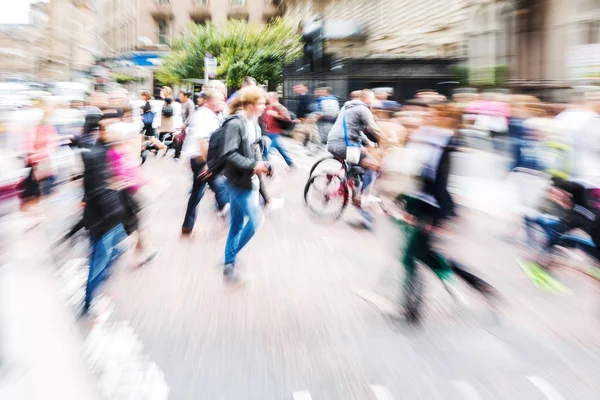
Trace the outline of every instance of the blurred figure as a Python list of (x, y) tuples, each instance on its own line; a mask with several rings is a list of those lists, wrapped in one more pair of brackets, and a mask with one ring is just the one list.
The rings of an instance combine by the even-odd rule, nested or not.
[(593, 94), (579, 93), (576, 97), (573, 106), (557, 115), (556, 120), (560, 122), (565, 130), (564, 134), (570, 139), (573, 144), (574, 158), (573, 175), (581, 177), (588, 175), (594, 168), (594, 161), (597, 157), (594, 151), (600, 150), (600, 116), (595, 109), (596, 104), (591, 101)]
[(332, 88), (326, 87), (321, 89), (320, 96), (317, 100), (318, 114), (318, 119), (317, 124), (320, 137), (320, 141), (323, 145), (327, 143), (327, 137), (340, 111), (339, 100), (337, 97), (332, 94)]
[(276, 149), (290, 168), (294, 166), (292, 159), (288, 155), (280, 141), (280, 135), (283, 133), (282, 122), (291, 122), (291, 118), (287, 109), (279, 103), (279, 95), (275, 92), (269, 92), (267, 95), (267, 106), (262, 118), (262, 122), (265, 127), (265, 134), (270, 140), (270, 146), (265, 146), (264, 155), (264, 160), (268, 162), (268, 157), (271, 149)]
[(162, 114), (161, 119), (160, 132), (159, 137), (159, 141), (162, 143), (166, 135), (175, 133), (174, 121), (173, 119), (174, 111), (172, 105), (173, 99), (167, 96), (164, 100), (164, 104), (161, 111)]
[(405, 249), (402, 261), (406, 271), (404, 305), (407, 319), (412, 322), (419, 322), (423, 298), (422, 280), (419, 276), (415, 260), (419, 260), (428, 266), (442, 282), (455, 301), (466, 306), (466, 301), (453, 281), (454, 273), (475, 289), (487, 297), (494, 297), (498, 294), (490, 285), (467, 271), (457, 263), (448, 260), (432, 248), (433, 232), (436, 227), (440, 227), (445, 220), (454, 214), (454, 205), (448, 194), (447, 187), (450, 170), (450, 154), (454, 149), (453, 139), (459, 124), (459, 114), (449, 106), (442, 106), (431, 112), (427, 125), (409, 139), (407, 146), (428, 144), (429, 148), (422, 174), (422, 189), (413, 194), (405, 195), (406, 213), (402, 218), (409, 226)]
[(299, 83), (294, 86), (293, 89), (298, 101), (298, 105), (296, 111), (296, 131), (300, 134), (300, 139), (306, 148), (311, 139), (313, 129), (313, 125), (308, 123), (308, 116), (312, 113), (311, 104), (313, 103), (313, 99), (309, 91), (309, 89), (306, 83)]
[(147, 210), (147, 203), (140, 190), (146, 182), (142, 174), (140, 165), (137, 156), (139, 152), (139, 138), (136, 125), (132, 123), (132, 113), (130, 107), (123, 107), (121, 120), (106, 126), (105, 140), (109, 148), (107, 154), (111, 175), (116, 181), (124, 201), (125, 213), (123, 224), (126, 233), (130, 236), (137, 231), (136, 252), (138, 256), (138, 266), (144, 265), (154, 259), (158, 253), (151, 244), (149, 232), (146, 226), (148, 217), (144, 211)]
[(184, 142), (185, 142), (187, 134), (187, 129), (193, 114), (195, 110), (195, 106), (192, 100), (190, 99), (191, 93), (181, 90), (179, 94), (179, 98), (182, 105), (182, 114), (183, 124), (181, 128), (182, 132), (178, 135), (178, 139), (175, 146), (175, 150), (174, 159), (179, 160)]
[[(262, 204), (267, 211), (273, 211), (282, 208), (286, 200), (282, 198), (272, 198), (268, 193), (263, 175), (258, 175), (259, 183), (259, 191), (260, 199), (262, 199)], [(258, 135), (252, 144), (255, 155), (257, 161), (264, 161), (264, 157), (265, 149), (270, 145), (270, 139), (263, 135), (264, 126), (258, 122), (259, 131), (258, 129)], [(232, 115), (239, 114), (242, 110), (242, 104), (241, 99), (238, 97), (229, 104), (229, 114)]]
[(262, 161), (258, 161), (252, 146), (259, 134), (260, 129), (256, 119), (261, 116), (266, 106), (266, 97), (263, 91), (253, 86), (242, 90), (238, 95), (240, 97), (241, 109), (238, 114), (239, 118), (233, 119), (226, 125), (224, 149), (223, 153), (226, 161), (225, 170), (230, 196), (230, 227), (225, 248), (224, 273), (225, 280), (229, 282), (236, 282), (235, 266), (238, 253), (252, 238), (263, 220), (263, 216), (259, 201), (259, 191), (260, 183), (257, 174), (269, 174), (270, 169), (269, 165)]
[(89, 269), (84, 304), (82, 312), (84, 315), (88, 313), (95, 294), (102, 283), (107, 279), (110, 267), (123, 252), (117, 245), (127, 237), (122, 222), (125, 215), (125, 211), (119, 191), (111, 186), (112, 175), (109, 168), (107, 143), (109, 138), (103, 123), (99, 130), (99, 138), (95, 145), (87, 152), (82, 153), (84, 168), (84, 191), (85, 205), (83, 221), (85, 227), (89, 232), (92, 251), (89, 262)]
[(143, 127), (142, 132), (146, 140), (150, 141), (159, 151), (164, 151), (163, 156), (165, 156), (168, 150), (167, 146), (162, 143), (156, 136), (154, 126), (153, 128), (154, 116), (150, 103), (152, 96), (149, 91), (144, 91), (141, 96), (145, 103), (142, 107), (142, 117)]
[[(374, 95), (371, 90), (366, 89), (361, 92), (358, 100), (352, 100), (346, 103), (340, 112), (336, 121), (328, 136), (328, 150), (334, 155), (347, 160), (348, 162), (357, 164), (364, 168), (374, 171), (378, 170), (378, 164), (374, 158), (367, 152), (362, 143), (370, 144), (370, 142), (363, 132), (368, 130), (376, 136), (381, 136), (382, 132), (375, 122), (369, 106), (374, 99)], [(352, 150), (357, 153), (358, 157), (347, 158), (348, 153), (348, 149)]]
[(23, 201), (38, 199), (43, 196), (49, 195), (51, 192), (55, 176), (54, 166), (52, 157), (59, 144), (60, 139), (57, 130), (51, 123), (51, 119), (53, 114), (53, 110), (49, 105), (45, 105), (43, 118), (40, 124), (35, 130), (32, 152), (28, 157), (27, 164), (31, 169), (30, 175), (24, 183), (24, 190), (22, 194)]
[(195, 112), (190, 122), (189, 131), (183, 146), (183, 155), (190, 160), (190, 165), (193, 175), (193, 183), (182, 228), (182, 235), (188, 235), (192, 233), (196, 218), (196, 209), (205, 192), (207, 183), (216, 196), (218, 210), (223, 216), (228, 212), (229, 196), (221, 175), (208, 174), (207, 160), (208, 144), (211, 134), (219, 128), (221, 124), (218, 116), (225, 106), (225, 99), (221, 92), (209, 88), (204, 92), (204, 105)]

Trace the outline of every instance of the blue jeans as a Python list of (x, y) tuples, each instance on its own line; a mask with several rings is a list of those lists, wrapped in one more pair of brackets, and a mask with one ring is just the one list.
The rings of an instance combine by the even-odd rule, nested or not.
[(210, 177), (207, 181), (201, 181), (196, 178), (206, 164), (204, 163), (200, 163), (193, 159), (189, 161), (190, 163), (193, 174), (193, 185), (185, 215), (183, 227), (188, 229), (192, 229), (195, 223), (196, 217), (196, 209), (206, 190), (207, 184), (215, 194), (218, 208), (221, 211), (229, 201), (229, 194), (225, 185), (225, 178), (219, 175)]
[(230, 227), (225, 248), (225, 264), (235, 264), (237, 255), (242, 248), (249, 242), (256, 232), (263, 219), (263, 214), (259, 202), (259, 190), (247, 190), (238, 188), (232, 185), (228, 184), (230, 196)]
[(533, 231), (536, 225), (540, 226), (544, 231), (546, 238), (546, 243), (544, 244), (543, 253), (545, 254), (557, 243), (559, 239), (566, 231), (566, 226), (558, 219), (542, 215), (540, 215), (534, 218), (525, 217), (525, 223), (529, 240), (532, 241), (533, 237)]
[(110, 268), (123, 252), (118, 246), (127, 236), (127, 235), (121, 223), (98, 239), (93, 237), (91, 238), (92, 252), (89, 265), (89, 271), (86, 289), (83, 313), (87, 313), (91, 304), (94, 294), (97, 289), (107, 278), (110, 272)]
[(276, 149), (281, 155), (288, 166), (292, 166), (293, 162), (284, 149), (281, 144), (279, 140), (280, 134), (273, 134), (267, 132), (266, 135), (271, 141), (271, 145), (267, 148), (265, 145), (264, 159), (267, 160), (271, 149)]

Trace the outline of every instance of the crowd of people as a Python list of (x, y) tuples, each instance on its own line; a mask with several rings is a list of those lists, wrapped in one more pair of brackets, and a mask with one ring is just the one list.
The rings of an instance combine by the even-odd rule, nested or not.
[[(375, 229), (372, 206), (387, 195), (398, 208), (386, 210), (409, 228), (402, 260), (407, 272), (405, 308), (410, 318), (418, 320), (421, 298), (415, 263), (418, 259), (432, 269), (457, 301), (463, 298), (452, 281), (456, 275), (491, 300), (499, 296), (492, 286), (432, 249), (433, 233), (444, 230), (448, 222), (458, 216), (448, 189), (452, 153), (468, 147), (478, 147), (482, 138), (510, 160), (506, 172), (531, 175), (531, 171), (543, 171), (553, 177), (554, 199), (588, 219), (562, 218), (558, 225), (540, 213), (523, 216), (528, 228), (538, 223), (548, 234), (548, 247), (571, 228), (583, 228), (592, 238), (596, 248), (600, 243), (596, 223), (597, 209), (579, 194), (598, 187), (582, 181), (591, 171), (599, 142), (597, 98), (587, 96), (568, 106), (547, 105), (530, 96), (457, 94), (450, 100), (435, 92), (423, 91), (403, 104), (390, 100), (391, 92), (365, 89), (350, 93), (349, 100), (342, 104), (329, 87), (320, 87), (311, 92), (304, 82), (293, 86), (298, 106), (293, 113), (280, 102), (278, 92), (266, 92), (249, 76), (238, 91), (229, 96), (224, 83), (211, 80), (196, 96), (182, 89), (176, 100), (170, 86), (161, 89), (158, 116), (151, 92), (141, 92), (141, 101), (129, 99), (123, 90), (109, 95), (94, 92), (87, 102), (65, 102), (47, 97), (39, 106), (18, 110), (18, 121), (4, 124), (14, 133), (9, 142), (29, 172), (17, 191), (26, 207), (51, 194), (57, 183), (83, 178), (84, 204), (83, 218), (66, 237), (85, 227), (91, 244), (84, 313), (88, 313), (99, 286), (107, 279), (111, 267), (124, 250), (121, 244), (126, 237), (135, 235), (139, 266), (154, 260), (159, 251), (146, 230), (148, 204), (141, 190), (146, 182), (141, 165), (152, 149), (162, 158), (174, 149), (173, 159), (188, 161), (192, 176), (191, 189), (181, 229), (182, 236), (193, 235), (198, 206), (208, 186), (215, 194), (215, 212), (222, 218), (229, 218), (229, 229), (224, 250), (223, 274), (225, 282), (239, 284), (236, 268), (238, 254), (254, 236), (264, 218), (263, 211), (284, 207), (283, 199), (269, 197), (266, 178), (273, 172), (269, 161), (275, 149), (292, 172), (297, 164), (288, 151), (284, 137), (289, 133), (313, 154), (312, 145), (349, 164), (362, 167), (361, 182), (351, 201), (361, 215), (363, 228)], [(410, 191), (394, 177), (400, 170), (390, 167), (400, 157), (420, 167)], [(55, 155), (67, 147), (81, 155), (81, 167), (71, 160), (68, 174)], [(56, 115), (67, 110), (77, 113), (81, 131), (60, 122)]]

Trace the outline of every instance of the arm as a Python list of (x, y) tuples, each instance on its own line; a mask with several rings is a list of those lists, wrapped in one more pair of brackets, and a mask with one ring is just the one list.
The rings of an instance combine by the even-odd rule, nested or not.
[(194, 111), (193, 106), (190, 106), (189, 102), (186, 101), (185, 105), (184, 103), (184, 112), (188, 115), (183, 123), (182, 128), (186, 128), (189, 124), (194, 113)]
[(277, 111), (277, 114), (273, 117), (281, 121), (290, 122), (291, 122), (291, 117), (288, 111), (285, 107), (281, 106), (280, 106)]
[(363, 124), (368, 131), (379, 141), (383, 136), (383, 132), (376, 123), (372, 114), (370, 110), (365, 107), (364, 110), (361, 110), (361, 117)]

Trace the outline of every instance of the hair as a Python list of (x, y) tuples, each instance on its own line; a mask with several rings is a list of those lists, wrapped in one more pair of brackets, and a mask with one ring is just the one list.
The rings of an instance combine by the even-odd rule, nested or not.
[(240, 111), (242, 107), (242, 102), (241, 97), (239, 94), (238, 96), (234, 97), (229, 104), (229, 114), (231, 115), (235, 114)]
[(162, 89), (164, 92), (166, 98), (171, 98), (173, 97), (173, 93), (172, 88), (168, 86), (164, 86)]
[(358, 98), (362, 100), (369, 98), (374, 97), (374, 93), (372, 90), (368, 89), (362, 89), (364, 90), (360, 91)]
[(221, 91), (215, 88), (209, 88), (203, 92), (202, 98), (206, 100), (214, 100), (219, 98), (219, 96), (224, 99), (224, 97)]
[(359, 98), (361, 93), (361, 91), (357, 90), (356, 91), (352, 91), (350, 94), (350, 98), (353, 100), (355, 100)]
[(322, 87), (321, 89), (328, 94), (332, 94), (332, 90), (333, 91), (331, 87)]
[(230, 114), (234, 114), (238, 112), (247, 105), (255, 104), (267, 96), (264, 90), (258, 87), (247, 87), (240, 90), (237, 96), (233, 99), (229, 105)]
[(221, 92), (226, 96), (227, 94), (227, 89), (226, 85), (222, 81), (216, 80), (211, 80), (207, 88), (211, 88), (217, 90)]
[(180, 89), (179, 93), (182, 94), (188, 98), (191, 97), (191, 93), (189, 91), (181, 90)]
[(257, 81), (253, 77), (247, 76), (243, 78), (242, 87), (246, 87), (253, 86), (257, 85)]
[(152, 95), (150, 91), (146, 90), (144, 90), (143, 92), (142, 90), (141, 96), (143, 96), (148, 98), (152, 98)]
[(294, 85), (295, 86), (302, 86), (308, 88), (308, 84), (305, 82), (299, 82)]

